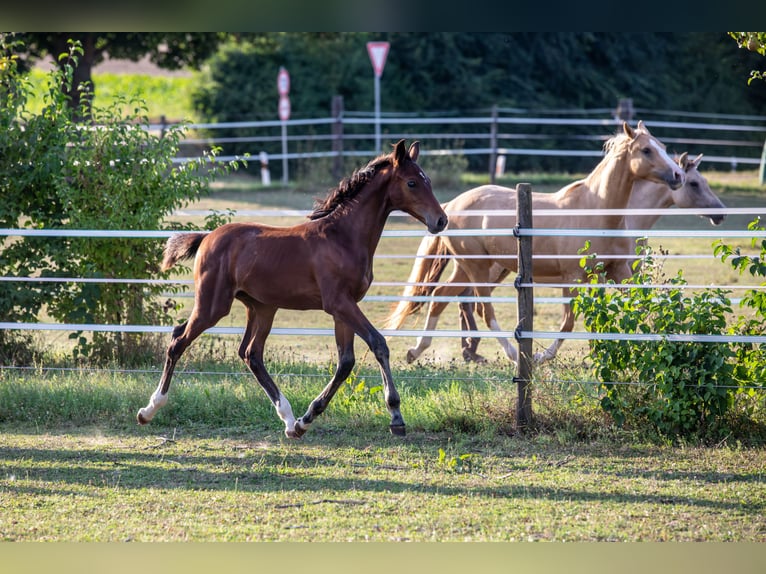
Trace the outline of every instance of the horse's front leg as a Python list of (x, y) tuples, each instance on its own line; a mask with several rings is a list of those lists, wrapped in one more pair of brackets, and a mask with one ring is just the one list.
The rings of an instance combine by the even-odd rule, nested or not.
[(405, 423), (400, 411), (400, 397), (394, 383), (390, 368), (389, 358), (390, 352), (385, 339), (374, 327), (364, 315), (354, 301), (350, 299), (339, 304), (331, 310), (327, 310), (334, 316), (337, 325), (339, 321), (345, 324), (365, 341), (378, 362), (384, 385), (384, 396), (387, 408), (391, 417), (390, 430), (392, 434), (403, 437), (406, 433)]
[[(546, 350), (535, 354), (534, 359), (535, 363), (541, 364), (555, 358), (559, 349), (564, 342), (564, 339), (556, 339)], [(573, 331), (575, 319), (569, 302), (563, 305), (563, 316), (560, 328), (561, 333)], [(563, 289), (562, 293), (564, 297), (572, 297), (572, 291), (568, 289)]]
[(314, 419), (324, 411), (343, 382), (348, 378), (355, 364), (354, 347), (354, 331), (347, 325), (336, 320), (335, 325), (335, 336), (338, 353), (338, 363), (333, 377), (323, 390), (309, 406), (306, 412), (295, 424), (295, 434), (300, 437), (307, 431)]

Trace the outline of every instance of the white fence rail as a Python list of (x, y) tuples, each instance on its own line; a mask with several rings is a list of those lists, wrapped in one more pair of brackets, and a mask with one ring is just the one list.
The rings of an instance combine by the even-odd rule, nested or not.
[[(677, 340), (741, 343), (766, 343), (766, 337), (740, 337), (731, 335), (707, 334), (690, 336), (661, 334), (637, 335), (603, 334), (579, 332), (563, 333), (544, 331), (490, 331), (485, 329), (478, 332), (447, 329), (427, 330), (381, 330), (384, 335), (392, 337), (415, 337), (422, 336), (455, 338), (471, 336), (515, 338), (519, 336), (535, 339), (571, 339), (582, 340), (616, 338), (627, 340), (654, 340), (662, 338)], [(711, 231), (685, 230), (525, 229), (516, 232), (531, 236), (562, 235), (587, 238), (597, 235), (608, 237), (700, 237), (741, 239), (766, 238), (766, 232), (733, 229)], [(26, 236), (49, 237), (130, 238), (158, 239), (183, 231), (137, 230), (16, 229), (0, 229), (0, 237)], [(70, 324), (0, 322), (0, 330), (77, 331), (169, 332), (173, 329), (168, 326), (146, 325)], [(0, 284), (14, 282), (129, 283), (150, 285), (185, 285), (192, 288), (193, 281), (188, 279), (152, 279), (73, 277), (20, 277), (0, 276)], [(742, 282), (727, 285), (691, 284), (680, 287), (690, 289), (720, 288), (727, 290), (766, 290), (766, 284), (748, 283), (744, 277)], [(403, 299), (425, 302), (435, 300), (433, 296), (370, 295), (364, 297), (363, 302), (397, 302)], [(332, 329), (276, 328), (271, 333), (278, 335), (331, 336)], [(514, 229), (448, 230), (442, 235), (514, 235)], [(498, 288), (530, 287), (535, 288), (575, 288), (583, 285), (578, 283), (524, 283), (514, 286), (512, 282), (498, 284)], [(515, 296), (492, 295), (491, 297), (468, 296), (458, 299), (464, 302), (512, 303), (518, 301)], [(414, 230), (388, 229), (383, 232), (383, 237), (423, 237), (426, 231)], [(726, 208), (712, 212), (753, 216), (766, 213), (766, 209)], [(294, 210), (257, 210), (259, 217), (291, 215), (302, 216), (309, 212)], [(371, 287), (404, 287), (412, 284), (405, 281), (375, 281)], [(207, 332), (218, 334), (242, 334), (243, 328), (214, 327)], [(415, 253), (377, 253), (374, 258), (401, 258), (414, 259)], [(561, 297), (536, 297), (535, 302), (541, 304), (561, 304), (568, 300)], [(648, 210), (666, 215), (688, 215), (688, 211), (677, 209)], [(608, 212), (626, 213), (628, 210), (577, 210), (581, 216), (585, 211), (592, 215)], [(711, 254), (681, 254), (676, 257), (697, 258), (712, 258)], [(600, 284), (593, 287), (627, 288), (637, 285), (624, 286), (608, 284)], [(252, 210), (235, 212), (235, 217), (252, 216)], [(562, 210), (547, 210), (546, 215), (568, 215)], [(449, 302), (458, 302), (455, 297), (443, 297), (435, 299)], [(467, 287), (493, 284), (466, 283), (454, 284)], [(653, 288), (668, 286), (646, 284), (640, 287)], [(554, 257), (550, 255), (533, 255), (534, 258)], [(732, 298), (732, 303), (737, 303), (739, 298)], [(173, 294), (177, 298), (185, 294)]]

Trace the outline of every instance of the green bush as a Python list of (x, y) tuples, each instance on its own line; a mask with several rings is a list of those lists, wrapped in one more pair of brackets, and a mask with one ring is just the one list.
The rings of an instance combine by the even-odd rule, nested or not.
[[(749, 388), (747, 392), (754, 397), (756, 393), (756, 386), (766, 390), (766, 344), (743, 343), (735, 346), (738, 379), (746, 382)], [(714, 255), (729, 263), (742, 274), (748, 272), (754, 277), (766, 278), (766, 239), (752, 238), (751, 247), (760, 248), (760, 253), (752, 256), (743, 255), (739, 247), (735, 248), (720, 240), (715, 243)], [(760, 336), (766, 335), (766, 291), (751, 289), (744, 292), (740, 303), (741, 307), (750, 309), (749, 313), (738, 317), (731, 329), (733, 333), (745, 335)], [(764, 231), (764, 227), (760, 225), (760, 218), (757, 218), (747, 226), (750, 231)], [(766, 287), (766, 280), (760, 283), (760, 287)]]
[[(671, 335), (727, 334), (727, 317), (732, 311), (727, 291), (716, 288), (690, 294), (680, 270), (676, 277), (663, 279), (660, 268), (649, 252), (647, 258), (624, 288), (581, 287), (572, 303), (575, 314), (583, 317), (586, 329), (591, 333), (656, 334), (666, 335), (656, 340), (592, 340), (590, 344), (593, 372), (601, 382), (601, 406), (619, 424), (640, 425), (651, 424), (663, 437), (718, 437), (727, 433), (724, 417), (732, 406), (741, 382), (737, 379), (736, 354), (731, 345), (724, 343), (674, 340)], [(589, 269), (590, 283), (604, 282), (603, 274), (597, 269)], [(640, 287), (649, 284), (661, 287)]]
[[(143, 101), (115, 99), (107, 108), (93, 107), (91, 86), (81, 85), (81, 109), (71, 109), (63, 88), (72, 84), (73, 66), (83, 50), (75, 43), (71, 43), (64, 70), (50, 71), (42, 111), (30, 112), (26, 104), (31, 98), (31, 85), (17, 67), (14, 52), (19, 46), (9, 45), (0, 35), (1, 79), (0, 88), (0, 153), (5, 163), (0, 178), (0, 226), (8, 228), (50, 229), (145, 230), (169, 228), (164, 218), (176, 209), (206, 193), (210, 179), (236, 165), (216, 163), (210, 157), (178, 166), (173, 165), (183, 134), (183, 126), (170, 127), (161, 138), (142, 127), (148, 124)], [(146, 324), (172, 324), (172, 307), (158, 296), (169, 289), (166, 285), (123, 283), (82, 283), (64, 281), (41, 283), (8, 282), (0, 294), (0, 315), (3, 321), (34, 322), (42, 310), (62, 323)], [(29, 236), (7, 241), (0, 257), (0, 274), (8, 276), (77, 277), (121, 279), (146, 279), (167, 277), (158, 271), (164, 239), (48, 237)], [(78, 331), (70, 336), (76, 340), (75, 355), (97, 362), (116, 360), (123, 362), (139, 359), (144, 350), (155, 352), (154, 345), (145, 346), (152, 339), (141, 334), (96, 332), (89, 337)]]

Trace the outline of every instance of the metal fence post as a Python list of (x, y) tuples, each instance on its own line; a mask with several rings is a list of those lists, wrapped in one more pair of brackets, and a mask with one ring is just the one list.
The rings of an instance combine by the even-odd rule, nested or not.
[(533, 228), (532, 211), (531, 184), (526, 183), (519, 183), (517, 187), (517, 224), (514, 232), (518, 239), (518, 273), (515, 284), (518, 293), (517, 302), (518, 324), (516, 330), (516, 337), (519, 353), (517, 369), (517, 374), (514, 380), (517, 384), (518, 400), (516, 411), (516, 430), (522, 431), (529, 427), (532, 421), (532, 408), (530, 392), (529, 388), (533, 363), (532, 346), (533, 341), (531, 337), (521, 337), (521, 331), (531, 332), (533, 328), (533, 315), (534, 299), (532, 287), (524, 286), (532, 283), (532, 237), (519, 233), (520, 230)]

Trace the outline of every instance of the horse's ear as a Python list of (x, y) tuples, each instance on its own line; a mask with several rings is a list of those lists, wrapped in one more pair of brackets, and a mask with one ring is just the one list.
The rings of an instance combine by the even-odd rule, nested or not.
[(629, 122), (623, 122), (623, 129), (626, 135), (632, 139), (634, 139), (636, 135), (635, 132), (628, 123)]
[(405, 140), (403, 139), (395, 144), (394, 148), (394, 166), (396, 167), (402, 163), (407, 157), (407, 154), (405, 146)]
[(703, 157), (703, 154), (699, 154), (695, 159), (690, 161), (690, 165), (696, 168), (699, 166)]
[(680, 167), (685, 170), (688, 168), (690, 163), (688, 159), (688, 152), (684, 152), (678, 157), (677, 162)]
[(639, 120), (637, 124), (637, 130), (646, 133), (647, 135), (651, 135), (648, 129), (645, 125), (643, 121), (644, 120)]
[(409, 155), (412, 161), (417, 161), (417, 159), (419, 155), (419, 141), (414, 141), (410, 146), (409, 151)]

